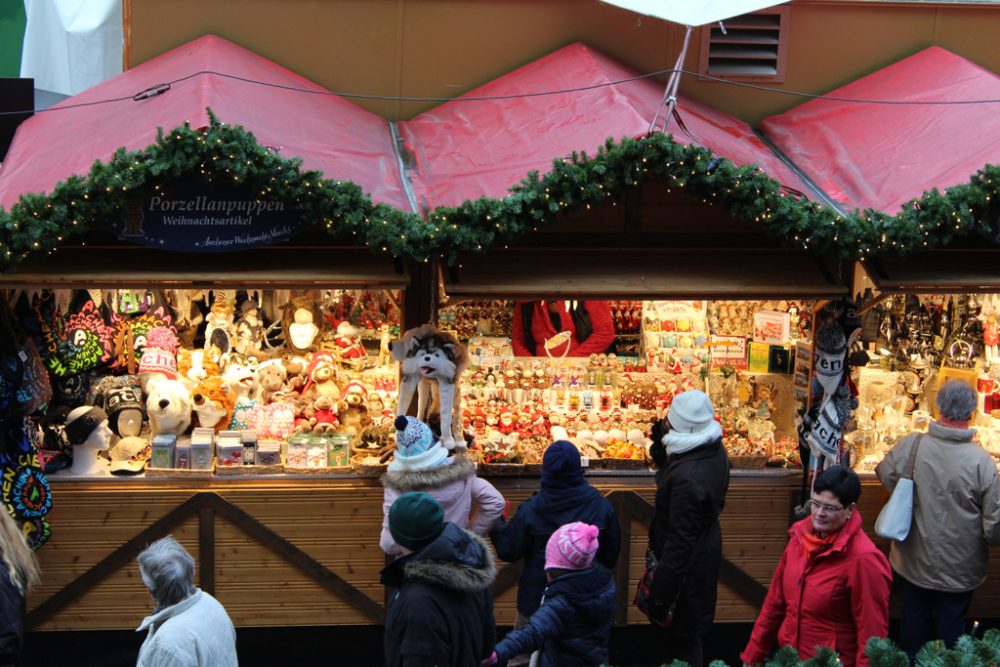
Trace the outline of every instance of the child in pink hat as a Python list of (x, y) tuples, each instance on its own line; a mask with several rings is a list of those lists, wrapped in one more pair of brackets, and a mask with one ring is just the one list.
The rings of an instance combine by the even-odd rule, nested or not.
[(483, 665), (493, 665), (518, 655), (539, 651), (539, 667), (552, 667), (574, 665), (598, 666), (607, 663), (609, 638), (616, 602), (616, 589), (611, 571), (594, 560), (598, 549), (599, 528), (581, 521), (560, 526), (547, 541), (545, 553), (545, 569), (549, 582), (540, 606), (526, 625), (507, 634)]

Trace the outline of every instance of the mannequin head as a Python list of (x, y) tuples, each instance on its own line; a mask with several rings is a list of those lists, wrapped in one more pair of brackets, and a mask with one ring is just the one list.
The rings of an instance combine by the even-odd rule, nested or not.
[(106, 470), (99, 461), (98, 452), (109, 449), (111, 433), (107, 415), (102, 409), (92, 406), (81, 406), (71, 411), (67, 417), (65, 430), (68, 441), (73, 445), (73, 462), (70, 473), (81, 475), (98, 474)]
[(69, 413), (66, 420), (66, 435), (69, 442), (75, 447), (84, 446), (92, 448), (96, 451), (105, 450), (109, 447), (111, 432), (108, 422), (107, 414), (100, 408), (92, 406), (80, 406)]

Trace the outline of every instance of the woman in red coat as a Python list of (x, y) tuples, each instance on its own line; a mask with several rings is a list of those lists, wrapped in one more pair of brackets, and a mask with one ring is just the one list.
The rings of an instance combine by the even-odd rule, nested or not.
[(810, 658), (819, 647), (830, 647), (837, 652), (844, 667), (868, 667), (868, 658), (863, 653), (869, 637), (887, 637), (891, 570), (887, 559), (862, 530), (862, 520), (856, 505), (861, 489), (857, 475), (845, 467), (835, 466), (822, 471), (816, 478), (811, 501), (811, 516), (795, 523), (789, 531), (791, 537), (776, 570), (762, 609), (755, 623), (750, 640), (741, 657), (745, 665), (761, 664), (773, 648), (790, 645), (797, 649), (803, 661)]
[(615, 339), (614, 324), (609, 303), (605, 301), (537, 301), (533, 302), (517, 302), (515, 306), (511, 337), (514, 354), (518, 356), (547, 356), (545, 342), (563, 332), (569, 334), (566, 340), (557, 338), (551, 342), (547, 354), (556, 357), (583, 357), (606, 352)]

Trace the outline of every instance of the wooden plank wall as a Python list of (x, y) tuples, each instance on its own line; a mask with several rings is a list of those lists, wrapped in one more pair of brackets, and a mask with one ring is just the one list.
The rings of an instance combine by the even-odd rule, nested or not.
[[(29, 596), (29, 612), (148, 526), (198, 492), (213, 492), (240, 508), (380, 604), (384, 593), (377, 576), (385, 561), (379, 546), (382, 491), (377, 479), (227, 480), (181, 483), (165, 480), (86, 482), (63, 481), (52, 479), (54, 508), (49, 516), (53, 538), (39, 553), (44, 583)], [(217, 513), (214, 520), (215, 591), (237, 625), (255, 627), (369, 624), (372, 620)], [(734, 477), (722, 518), (725, 557), (767, 586), (785, 543), (791, 508), (797, 499), (798, 481), (796, 477), (770, 478)], [(133, 560), (34, 629), (41, 630), (124, 629), (135, 628), (152, 607)], [(974, 598), (972, 613), (981, 617), (1000, 618), (1000, 560), (994, 549), (992, 574)], [(716, 618), (721, 622), (751, 622), (758, 610), (721, 583)], [(591, 482), (605, 493), (631, 489), (652, 503), (655, 483), (651, 477), (592, 477)], [(628, 601), (642, 568), (648, 527), (634, 518), (631, 523)], [(491, 479), (511, 502), (511, 512), (537, 489), (538, 477)], [(873, 480), (865, 480), (861, 508), (868, 531), (887, 495)], [(197, 512), (171, 532), (198, 559), (199, 526)], [(512, 624), (515, 614), (516, 587), (497, 595), (494, 609), (499, 624)], [(626, 614), (629, 624), (646, 622), (631, 606)]]

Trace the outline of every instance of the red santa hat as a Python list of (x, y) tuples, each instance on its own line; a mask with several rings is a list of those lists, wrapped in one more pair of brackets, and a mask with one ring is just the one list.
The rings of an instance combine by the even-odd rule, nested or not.
[(367, 390), (359, 381), (350, 381), (343, 387), (341, 397), (340, 395), (340, 400), (345, 400), (350, 393), (356, 393), (361, 395), (364, 400), (367, 400)]
[(314, 381), (314, 374), (319, 365), (324, 362), (332, 366), (336, 367), (336, 360), (334, 356), (331, 352), (324, 351), (320, 351), (313, 354), (307, 370), (307, 381), (303, 388), (302, 393), (304, 394), (309, 391)]

